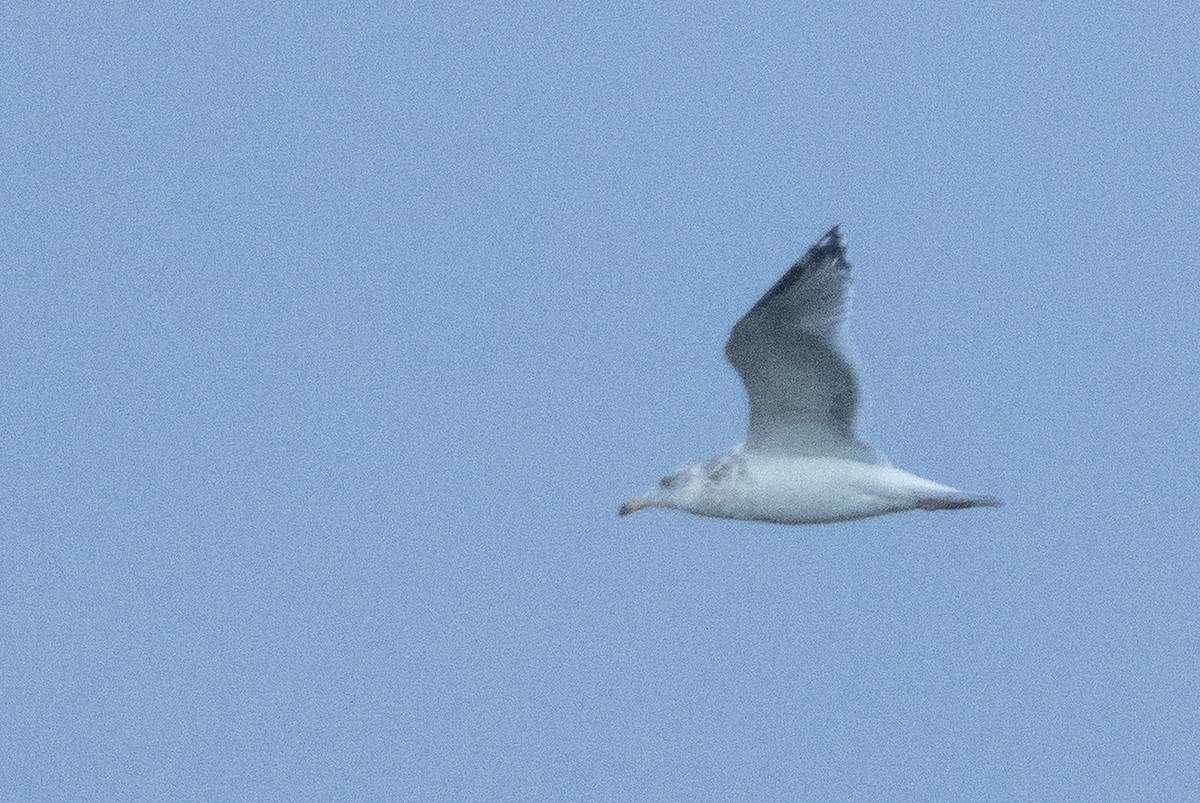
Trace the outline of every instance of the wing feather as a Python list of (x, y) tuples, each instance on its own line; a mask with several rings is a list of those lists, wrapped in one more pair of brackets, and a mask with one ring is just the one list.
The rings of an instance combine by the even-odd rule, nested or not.
[(859, 403), (858, 379), (847, 355), (850, 264), (846, 260), (838, 229), (834, 227), (779, 279), (733, 327), (724, 352), (744, 383), (749, 401), (747, 448), (751, 451), (840, 457), (866, 462), (876, 462), (873, 450), (856, 437), (855, 424)]

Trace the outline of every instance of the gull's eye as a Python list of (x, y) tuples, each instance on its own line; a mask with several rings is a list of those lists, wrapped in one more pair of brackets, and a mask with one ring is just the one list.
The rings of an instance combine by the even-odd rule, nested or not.
[(665, 476), (660, 479), (659, 484), (660, 488), (669, 490), (675, 486), (677, 482), (677, 478), (674, 474), (673, 475)]

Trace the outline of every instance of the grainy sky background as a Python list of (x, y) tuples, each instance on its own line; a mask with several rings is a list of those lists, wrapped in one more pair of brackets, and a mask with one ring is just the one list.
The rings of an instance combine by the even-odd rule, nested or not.
[[(1168, 800), (1200, 798), (1200, 509), (1197, 496), (1200, 329), (1200, 14), (1188, 3), (745, 3), (445, 4), (4, 4), (0, 19), (0, 797), (13, 800), (594, 799)], [(856, 277), (855, 335), (866, 366), (871, 438), (900, 466), (1008, 502), (999, 510), (907, 515), (819, 528), (773, 527), (651, 511), (618, 521), (615, 506), (668, 470), (736, 443), (744, 425), (742, 390), (720, 351), (730, 324), (831, 224), (841, 223)]]

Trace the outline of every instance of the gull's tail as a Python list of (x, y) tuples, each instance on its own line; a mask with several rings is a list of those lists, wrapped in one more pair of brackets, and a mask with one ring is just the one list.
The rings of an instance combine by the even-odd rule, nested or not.
[(958, 492), (950, 495), (934, 497), (925, 497), (917, 500), (917, 507), (922, 510), (930, 511), (941, 510), (953, 510), (976, 507), (999, 507), (1003, 504), (997, 497), (986, 495)]

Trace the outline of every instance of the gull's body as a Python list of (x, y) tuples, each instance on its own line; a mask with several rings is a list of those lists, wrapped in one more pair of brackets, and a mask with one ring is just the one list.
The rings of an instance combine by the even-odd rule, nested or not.
[(726, 345), (726, 355), (743, 380), (750, 403), (747, 442), (703, 463), (690, 466), (662, 479), (656, 492), (624, 502), (619, 512), (623, 515), (648, 507), (671, 508), (706, 516), (796, 524), (830, 523), (916, 509), (933, 510), (999, 505), (994, 497), (965, 493), (891, 466), (855, 435), (859, 382), (846, 352), (849, 268), (836, 226), (779, 280), (735, 326)]

